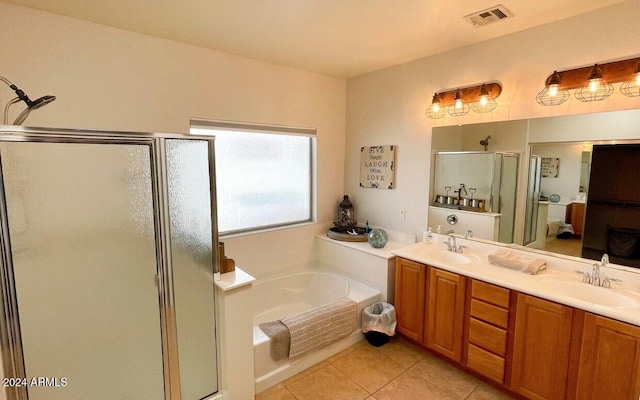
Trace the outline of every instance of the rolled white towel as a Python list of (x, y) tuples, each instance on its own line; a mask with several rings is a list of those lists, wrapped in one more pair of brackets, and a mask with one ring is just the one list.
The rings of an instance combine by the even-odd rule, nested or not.
[(515, 269), (532, 274), (537, 274), (546, 269), (546, 262), (543, 260), (502, 249), (494, 252), (488, 256), (490, 263)]

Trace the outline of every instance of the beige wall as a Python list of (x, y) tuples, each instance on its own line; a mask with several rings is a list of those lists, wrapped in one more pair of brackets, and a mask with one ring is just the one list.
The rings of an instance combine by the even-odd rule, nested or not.
[[(310, 257), (313, 235), (324, 229), (325, 223), (334, 219), (334, 210), (343, 193), (346, 84), (345, 80), (266, 63), (34, 10), (0, 2), (0, 39), (3, 55), (0, 59), (0, 74), (16, 84), (33, 99), (49, 93), (58, 97), (55, 102), (31, 113), (25, 125), (36, 126), (156, 132), (188, 132), (191, 118), (232, 120), (317, 128), (318, 177), (317, 182), (319, 224), (230, 240), (226, 252), (249, 272), (257, 274), (303, 262)], [(13, 93), (6, 87), (0, 89), (2, 105), (12, 98)], [(20, 108), (16, 104), (9, 120), (14, 119)]]
[[(370, 223), (421, 236), (427, 225), (427, 210), (431, 145), (431, 128), (440, 126), (543, 117), (640, 108), (640, 98), (630, 99), (616, 92), (606, 101), (592, 104), (582, 103), (573, 98), (560, 107), (542, 107), (536, 103), (535, 96), (543, 87), (545, 79), (554, 69), (561, 70), (624, 58), (637, 57), (639, 50), (636, 38), (640, 36), (640, 26), (636, 23), (640, 15), (640, 2), (632, 0), (598, 11), (446, 53), (430, 57), (351, 79), (347, 82), (347, 129), (345, 190), (353, 199), (359, 219), (368, 218)], [(430, 120), (423, 115), (435, 92), (498, 79), (503, 85), (503, 91), (498, 100), (498, 108), (490, 115), (479, 115), (472, 112), (465, 117)], [(396, 189), (388, 190), (359, 188), (359, 147), (380, 144), (397, 145), (396, 174)], [(400, 211), (406, 211), (406, 222), (399, 218)]]

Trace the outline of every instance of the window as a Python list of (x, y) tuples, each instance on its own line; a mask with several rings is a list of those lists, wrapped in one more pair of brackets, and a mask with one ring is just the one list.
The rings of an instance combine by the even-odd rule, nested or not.
[(216, 177), (218, 222), (218, 229), (221, 235), (296, 224), (313, 220), (313, 191), (315, 129), (286, 127), (221, 121), (197, 121), (192, 124), (191, 134), (215, 135)]

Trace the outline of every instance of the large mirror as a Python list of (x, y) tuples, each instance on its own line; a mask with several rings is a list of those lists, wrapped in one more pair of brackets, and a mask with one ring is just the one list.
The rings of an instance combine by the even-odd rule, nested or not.
[[(623, 193), (640, 193), (640, 179), (627, 179), (615, 184), (616, 176), (640, 176), (640, 155), (640, 110), (621, 111), (442, 127), (433, 128), (432, 151), (479, 152), (511, 152), (520, 154), (517, 188), (513, 243), (524, 245), (533, 250), (541, 250), (563, 255), (599, 260), (603, 253), (620, 248), (619, 254), (612, 257), (612, 263), (640, 268), (640, 198), (636, 203), (625, 194), (625, 200), (618, 201), (605, 194), (616, 192), (615, 187), (624, 185)], [(633, 147), (637, 148), (628, 151), (633, 154), (621, 166), (612, 168), (611, 159), (620, 161), (622, 149)], [(432, 187), (430, 197), (437, 195), (437, 188)]]

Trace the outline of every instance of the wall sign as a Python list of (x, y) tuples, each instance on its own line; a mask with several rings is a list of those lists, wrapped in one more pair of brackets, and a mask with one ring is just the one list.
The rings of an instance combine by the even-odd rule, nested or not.
[(361, 147), (360, 176), (360, 187), (371, 188), (393, 189), (395, 184), (395, 150), (396, 146), (389, 145), (383, 146), (375, 146)]
[(545, 158), (543, 157), (541, 161), (541, 177), (557, 178), (559, 173), (559, 164), (560, 158)]

